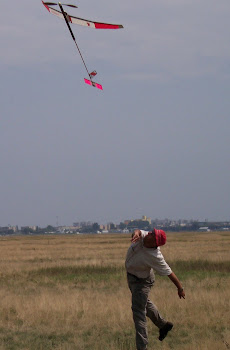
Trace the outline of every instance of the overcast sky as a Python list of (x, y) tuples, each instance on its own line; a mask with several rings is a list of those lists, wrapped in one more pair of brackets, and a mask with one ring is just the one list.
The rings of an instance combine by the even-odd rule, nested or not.
[(95, 81), (103, 85), (104, 90), (100, 91), (85, 84), (84, 79), (87, 74), (64, 21), (50, 14), (39, 0), (26, 0), (16, 1), (2, 0), (0, 15), (0, 174), (0, 226), (13, 225), (56, 225), (57, 217), (59, 225), (70, 225), (76, 221), (91, 221), (101, 223), (113, 222), (118, 223), (126, 219), (139, 218), (143, 215), (153, 218), (230, 220), (230, 40), (230, 5), (228, 0), (148, 0), (144, 1), (128, 0), (106, 1), (72, 0), (80, 8), (68, 10), (74, 16), (105, 22), (124, 24), (124, 30), (98, 30), (73, 25), (72, 28), (89, 70), (97, 70)]

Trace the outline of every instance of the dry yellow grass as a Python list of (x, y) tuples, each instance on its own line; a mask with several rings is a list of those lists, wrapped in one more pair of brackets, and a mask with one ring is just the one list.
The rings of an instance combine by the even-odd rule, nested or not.
[[(130, 294), (127, 287), (124, 266), (125, 255), (130, 242), (129, 235), (77, 235), (73, 236), (42, 236), (0, 237), (0, 349), (11, 350), (47, 350), (51, 349), (62, 350), (135, 350), (135, 337), (130, 304)], [(217, 232), (200, 234), (190, 233), (168, 233), (168, 241), (162, 252), (184, 284), (186, 292), (186, 300), (180, 300), (173, 284), (165, 277), (157, 277), (156, 284), (151, 293), (151, 297), (158, 306), (164, 316), (175, 323), (173, 331), (162, 343), (157, 340), (158, 330), (149, 323), (149, 350), (158, 349), (167, 350), (171, 349), (196, 350), (222, 350), (230, 349), (229, 307), (230, 293), (229, 263), (230, 233)]]

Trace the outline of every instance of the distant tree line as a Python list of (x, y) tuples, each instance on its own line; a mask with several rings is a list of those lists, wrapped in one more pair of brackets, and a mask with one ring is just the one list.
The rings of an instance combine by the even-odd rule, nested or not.
[(100, 225), (97, 223), (93, 223), (92, 225), (88, 225), (83, 227), (78, 230), (79, 233), (98, 233), (96, 232), (100, 231)]
[[(109, 225), (110, 227), (109, 232), (116, 232), (120, 231), (127, 230), (131, 232), (136, 229), (140, 229), (150, 231), (154, 228), (162, 229), (166, 231), (176, 232), (185, 231), (198, 231), (202, 227), (208, 227), (208, 229), (212, 231), (219, 230), (230, 230), (230, 222), (211, 222), (189, 221), (183, 224), (179, 221), (175, 222), (168, 221), (159, 223), (159, 221), (152, 221), (151, 225), (148, 221), (141, 220), (134, 220), (126, 223), (122, 222), (118, 225), (111, 223)], [(0, 227), (0, 234), (7, 235), (11, 235), (17, 233), (28, 235), (33, 234), (40, 234), (65, 233), (77, 233), (75, 232), (84, 233), (96, 233), (101, 232), (100, 226), (97, 222), (93, 222), (95, 223), (85, 225), (73, 231), (64, 230), (60, 231), (58, 227), (50, 225), (44, 228), (36, 227), (31, 227), (27, 226), (23, 227), (19, 231), (15, 232), (11, 227)]]

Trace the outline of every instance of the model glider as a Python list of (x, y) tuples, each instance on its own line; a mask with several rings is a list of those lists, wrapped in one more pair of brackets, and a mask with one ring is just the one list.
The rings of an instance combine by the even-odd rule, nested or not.
[[(90, 73), (87, 67), (80, 50), (72, 30), (70, 26), (70, 23), (76, 24), (93, 28), (98, 29), (118, 29), (123, 28), (123, 26), (118, 24), (113, 24), (97, 22), (76, 17), (70, 15), (66, 12), (64, 11), (63, 6), (68, 6), (73, 8), (77, 8), (77, 6), (69, 4), (61, 4), (60, 2), (56, 3), (50, 2), (44, 2), (42, 1), (43, 4), (50, 13), (59, 17), (60, 18), (64, 19), (77, 48), (84, 65), (86, 70), (89, 77), (89, 79), (84, 79), (85, 83), (97, 88), (103, 90), (102, 85), (101, 85), (97, 83), (92, 80), (96, 75), (97, 73), (95, 70)], [(55, 9), (50, 6), (56, 6), (58, 5), (60, 9), (60, 11)]]

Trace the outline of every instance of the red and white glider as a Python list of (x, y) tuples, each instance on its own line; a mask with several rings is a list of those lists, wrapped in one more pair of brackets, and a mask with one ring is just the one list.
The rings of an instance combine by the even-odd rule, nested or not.
[[(84, 65), (88, 74), (89, 78), (90, 79), (84, 79), (85, 83), (97, 88), (103, 90), (102, 86), (99, 84), (95, 83), (92, 79), (97, 73), (98, 72), (94, 71), (90, 73), (89, 72), (86, 65), (79, 48), (76, 41), (75, 37), (70, 26), (70, 23), (76, 24), (93, 28), (98, 29), (118, 29), (123, 28), (123, 26), (118, 24), (112, 24), (108, 23), (96, 22), (89, 20), (84, 19), (69, 15), (68, 13), (64, 11), (63, 6), (62, 8), (63, 5), (75, 8), (77, 8), (77, 6), (69, 4), (61, 4), (60, 2), (56, 3), (50, 2), (46, 2), (42, 1), (43, 4), (50, 13), (59, 17), (60, 18), (64, 19), (70, 32), (73, 39), (76, 45)], [(57, 10), (50, 6), (57, 6), (55, 5), (59, 5), (61, 11)]]

